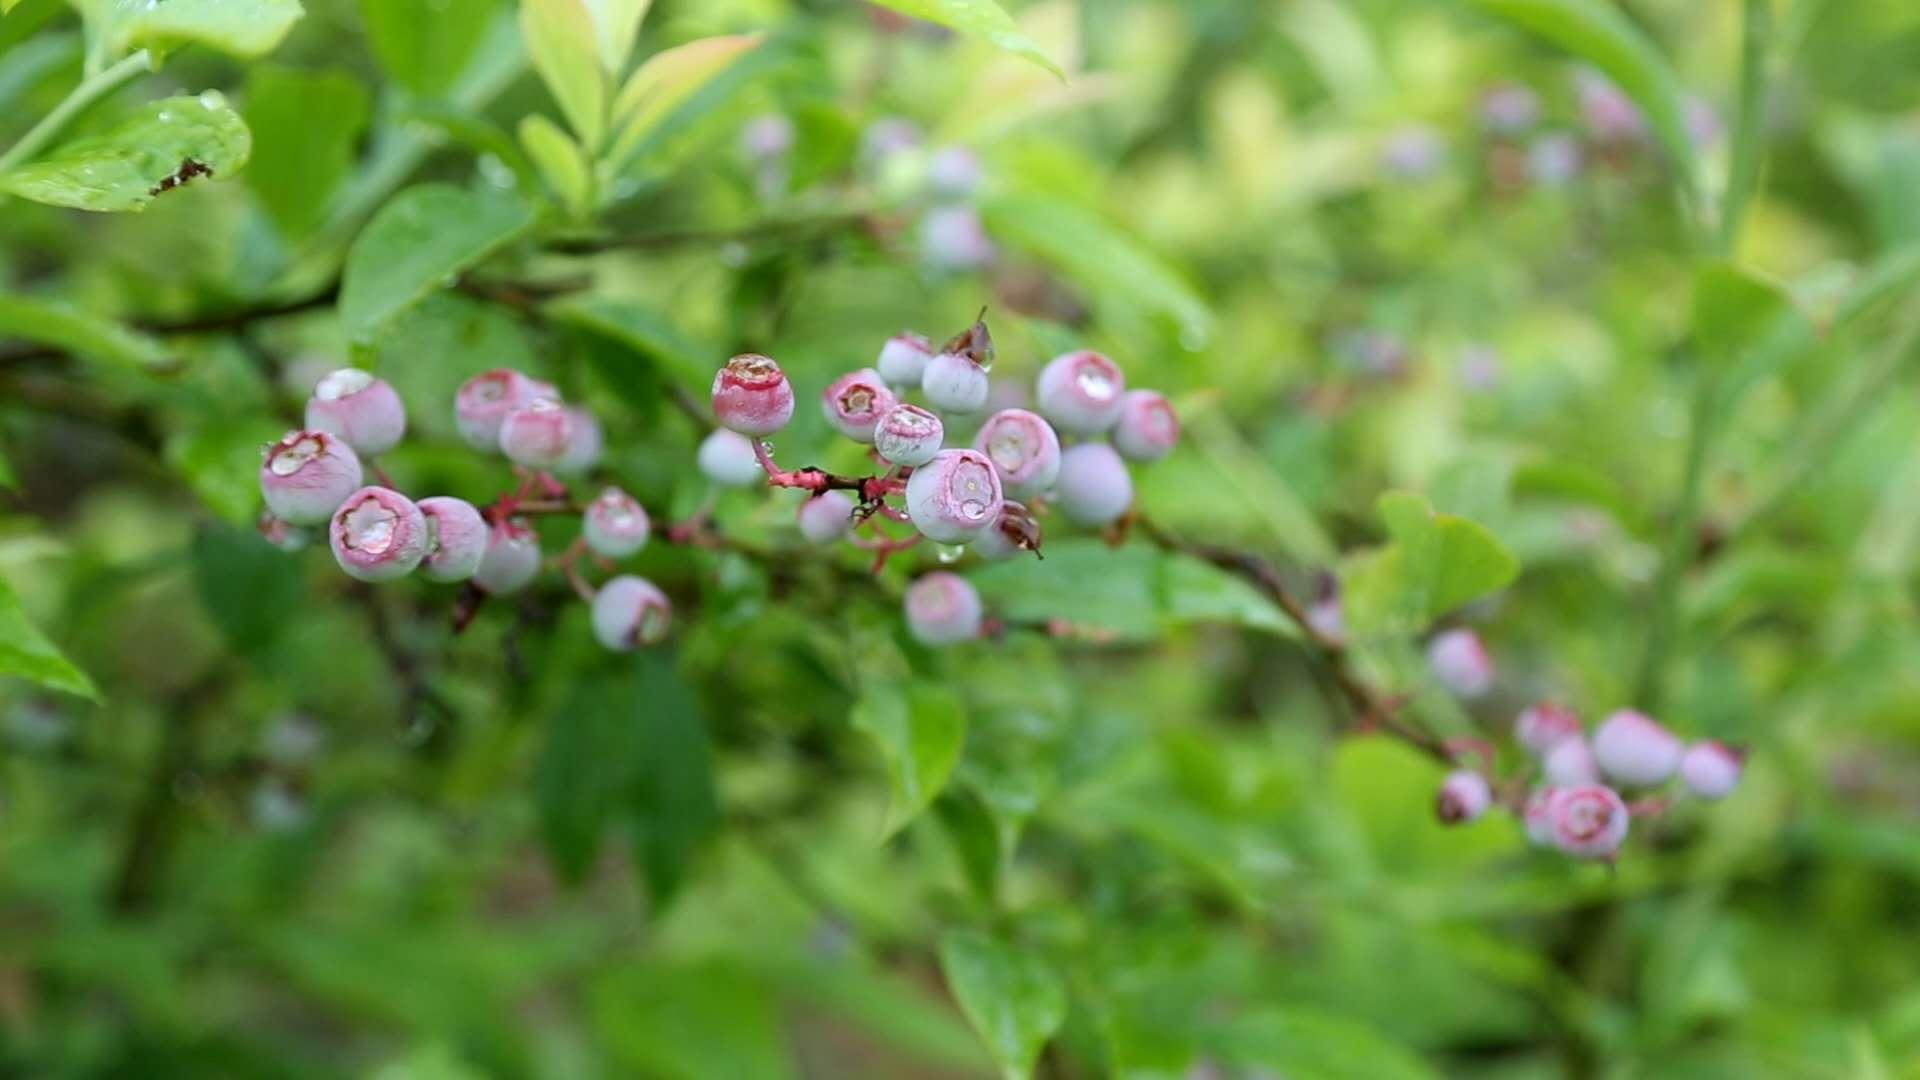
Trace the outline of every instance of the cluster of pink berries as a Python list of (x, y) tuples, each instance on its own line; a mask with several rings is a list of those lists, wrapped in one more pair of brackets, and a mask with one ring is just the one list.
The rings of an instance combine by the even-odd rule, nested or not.
[[(519, 591), (533, 581), (544, 564), (538, 535), (522, 513), (568, 509), (566, 489), (551, 472), (581, 472), (591, 467), (601, 454), (602, 430), (590, 414), (565, 404), (553, 386), (503, 368), (470, 378), (455, 395), (455, 419), (461, 437), (477, 451), (505, 454), (526, 476), (520, 488), (482, 510), (459, 497), (435, 496), (414, 501), (393, 488), (372, 459), (398, 445), (407, 428), (406, 408), (391, 385), (363, 370), (345, 367), (320, 379), (305, 409), (305, 425), (268, 448), (258, 476), (268, 510), (261, 532), (283, 548), (303, 547), (308, 528), (323, 528), (340, 569), (361, 582), (388, 582), (417, 572), (432, 582), (468, 582), (481, 593), (499, 595)], [(665, 635), (671, 608), (661, 589), (638, 577), (620, 575), (591, 593), (593, 631), (604, 645), (622, 650), (659, 641)], [(610, 487), (581, 511), (583, 548), (608, 561), (629, 556), (643, 548), (653, 528), (645, 510), (627, 493)], [(364, 484), (369, 470), (381, 483)]]
[[(1539, 760), (1541, 782), (1519, 806), (1531, 841), (1581, 858), (1610, 858), (1626, 839), (1630, 819), (1638, 808), (1658, 809), (1659, 802), (1629, 805), (1620, 793), (1621, 789), (1643, 794), (1677, 777), (1688, 794), (1711, 801), (1727, 797), (1738, 783), (1744, 766), (1744, 753), (1717, 741), (1702, 741), (1687, 745), (1652, 718), (1632, 710), (1615, 711), (1588, 737), (1576, 712), (1547, 702), (1523, 709), (1514, 726), (1516, 741)], [(1496, 801), (1488, 778), (1478, 771), (1460, 770), (1447, 776), (1437, 798), (1437, 812), (1445, 823), (1472, 821)]]
[[(822, 411), (833, 429), (870, 449), (887, 472), (855, 482), (813, 470), (781, 471), (762, 440), (784, 428), (794, 415), (795, 391), (775, 360), (752, 354), (734, 357), (716, 374), (712, 389), (713, 410), (721, 426), (702, 453), (703, 468), (745, 478), (753, 461), (770, 484), (809, 491), (797, 515), (806, 540), (819, 545), (847, 539), (885, 554), (924, 540), (967, 548), (986, 560), (1001, 559), (1039, 546), (1038, 514), (1051, 507), (1071, 524), (1093, 528), (1109, 526), (1124, 517), (1134, 501), (1129, 463), (1157, 460), (1174, 448), (1181, 425), (1167, 398), (1153, 390), (1128, 390), (1120, 367), (1092, 350), (1069, 352), (1048, 363), (1037, 377), (1034, 411), (1009, 407), (980, 418), (988, 406), (993, 345), (982, 322), (937, 347), (919, 334), (902, 333), (885, 342), (874, 365), (834, 379), (820, 395)], [(983, 625), (981, 600), (964, 577), (935, 572), (919, 579), (907, 593), (905, 608), (910, 631), (926, 644), (947, 644), (980, 636)], [(877, 518), (911, 524), (916, 535), (898, 541), (857, 537), (854, 531)], [(974, 429), (970, 444), (952, 445), (955, 433)], [(926, 406), (905, 399), (918, 390)]]

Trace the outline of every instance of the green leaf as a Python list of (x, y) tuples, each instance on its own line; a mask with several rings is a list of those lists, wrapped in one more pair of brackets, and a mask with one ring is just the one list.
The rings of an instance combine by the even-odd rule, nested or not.
[(531, 60), (581, 143), (597, 151), (606, 131), (608, 80), (600, 62), (597, 30), (584, 0), (521, 0), (520, 24)]
[(288, 555), (268, 544), (255, 530), (216, 525), (201, 529), (194, 538), (191, 553), (194, 580), (200, 600), (236, 652), (261, 654), (298, 615), (301, 598), (301, 579)]
[(1077, 537), (1043, 543), (1044, 559), (1023, 557), (983, 566), (968, 576), (996, 615), (1016, 623), (1042, 623), (1057, 620), (1131, 640), (1151, 640), (1170, 626), (1204, 622), (1221, 622), (1288, 636), (1298, 635), (1290, 620), (1270, 601), (1242, 579), (1186, 555), (1171, 555), (1143, 545), (1115, 549), (1096, 539)]
[(1002, 839), (1000, 827), (984, 802), (977, 794), (963, 788), (954, 787), (947, 790), (933, 804), (934, 813), (950, 843), (963, 873), (977, 898), (983, 903), (991, 904), (997, 893), (1002, 861)]
[(983, 1039), (1007, 1078), (1029, 1077), (1043, 1045), (1063, 1026), (1067, 1011), (1067, 994), (1062, 980), (1047, 962), (1033, 952), (974, 931), (950, 931), (942, 935), (939, 948), (942, 969), (948, 985), (963, 1013)]
[(1027, 252), (1057, 267), (1064, 275), (1088, 288), (1108, 309), (1162, 314), (1175, 322), (1183, 338), (1197, 347), (1211, 333), (1213, 316), (1203, 299), (1164, 263), (1104, 219), (1075, 204), (1041, 197), (1018, 196), (987, 200), (981, 209), (989, 231), (995, 240)]
[(1698, 205), (1699, 166), (1687, 126), (1682, 85), (1656, 46), (1618, 8), (1601, 0), (1468, 0), (1473, 6), (1539, 35), (1559, 47), (1590, 62), (1609, 77), (1639, 106), (1671, 160), (1690, 201)]
[(100, 362), (135, 369), (169, 368), (174, 361), (160, 341), (136, 332), (110, 320), (89, 315), (60, 302), (0, 292), (0, 334), (38, 342)]
[(1236, 1018), (1217, 1039), (1223, 1056), (1237, 1064), (1274, 1072), (1278, 1075), (1326, 1080), (1425, 1080), (1439, 1075), (1409, 1049), (1390, 1041), (1363, 1022), (1317, 1009), (1269, 1007)]
[(699, 39), (655, 54), (647, 59), (622, 86), (613, 106), (614, 146), (607, 157), (617, 164), (625, 163), (644, 146), (662, 137), (678, 109), (695, 101), (700, 92), (761, 44), (764, 36), (756, 33)]
[(653, 0), (598, 0), (590, 6), (603, 66), (610, 75), (617, 76), (625, 67), (632, 53), (639, 29)]
[(520, 142), (548, 185), (575, 219), (587, 217), (593, 197), (591, 167), (582, 148), (556, 125), (543, 116), (531, 114), (521, 120), (518, 130)]
[(707, 726), (692, 693), (674, 667), (671, 657), (657, 650), (643, 650), (637, 660), (638, 680), (632, 700), (643, 705), (643, 719), (637, 752), (640, 767), (632, 801), (636, 858), (657, 912), (675, 896), (698, 849), (718, 829), (720, 813)]
[(470, 191), (439, 184), (426, 184), (401, 191), (378, 212), (352, 244), (347, 256), (340, 299), (340, 317), (349, 340), (359, 346), (371, 344), (396, 316), (529, 229), (536, 220), (533, 208), (513, 196), (483, 191)]
[[(550, 317), (622, 344), (674, 377), (698, 385), (711, 378), (712, 351), (687, 338), (663, 316), (630, 302), (604, 297), (588, 296), (562, 300), (546, 309)], [(616, 389), (621, 389), (630, 379), (618, 370), (602, 370)], [(636, 406), (652, 403), (629, 398)], [(647, 387), (657, 386), (657, 380), (648, 380)]]
[(1010, 15), (993, 0), (873, 0), (879, 5), (909, 15), (983, 37), (1000, 48), (1034, 62), (1064, 80), (1065, 72), (1037, 43), (1023, 33)]
[(1518, 561), (1487, 529), (1463, 517), (1435, 512), (1424, 498), (1407, 492), (1387, 492), (1375, 504), (1392, 539), (1390, 544), (1352, 560), (1344, 576), (1348, 622), (1362, 635), (1418, 632), (1439, 616), (1507, 585), (1518, 575)]
[(591, 680), (578, 687), (567, 704), (550, 720), (547, 743), (534, 774), (534, 793), (546, 849), (561, 878), (571, 883), (582, 882), (597, 861), (603, 837), (612, 823), (623, 814), (638, 775), (641, 716), (628, 692), (631, 688), (615, 680)]
[(892, 795), (882, 834), (891, 836), (920, 813), (943, 790), (959, 759), (966, 732), (966, 714), (961, 700), (950, 690), (918, 682), (906, 685), (880, 683), (868, 685), (851, 713), (852, 726), (872, 737), (886, 759)]
[(1725, 363), (1738, 357), (1764, 338), (1783, 314), (1791, 314), (1790, 300), (1779, 286), (1729, 262), (1716, 260), (1702, 264), (1695, 275), (1693, 303), (1693, 330), (1695, 342), (1706, 358)]
[(1160, 569), (1160, 589), (1164, 618), (1173, 623), (1212, 622), (1241, 626), (1297, 639), (1302, 632), (1276, 604), (1245, 579), (1186, 554), (1164, 556)]
[(304, 11), (296, 0), (118, 0), (110, 17), (117, 53), (145, 47), (160, 53), (184, 44), (200, 44), (243, 58), (260, 57), (277, 47)]
[(258, 477), (262, 446), (272, 443), (283, 428), (264, 417), (241, 416), (235, 417), (206, 416), (196, 425), (171, 433), (163, 450), (168, 467), (183, 477), (206, 505), (231, 524), (242, 526), (253, 524), (260, 510), (261, 500)]
[(304, 238), (324, 219), (332, 196), (351, 169), (358, 140), (367, 122), (370, 96), (359, 78), (342, 70), (306, 71), (264, 65), (255, 67), (249, 75), (246, 117), (255, 139), (247, 181), (283, 234), (294, 239)]
[(0, 453), (0, 489), (17, 490), (18, 486), (17, 478), (9, 462), (4, 453)]
[(529, 196), (537, 195), (540, 189), (540, 178), (536, 169), (514, 137), (486, 116), (444, 102), (417, 100), (393, 109), (392, 119), (397, 123), (423, 126), (475, 151), (495, 156), (514, 173), (520, 189)]
[(220, 95), (211, 91), (201, 95), (168, 98), (143, 105), (103, 133), (83, 137), (61, 146), (45, 157), (0, 174), (0, 190), (42, 203), (91, 211), (135, 211), (180, 184), (228, 178), (248, 161), (252, 139), (245, 123)]
[(434, 0), (362, 0), (359, 5), (363, 23), (374, 54), (389, 77), (417, 95), (434, 99), (444, 96), (470, 64), (499, 8), (490, 0), (461, 0), (455, 4)]
[(4, 581), (0, 581), (0, 677), (19, 677), (45, 687), (98, 701), (100, 696), (91, 679), (67, 659), (29, 620), (17, 596)]

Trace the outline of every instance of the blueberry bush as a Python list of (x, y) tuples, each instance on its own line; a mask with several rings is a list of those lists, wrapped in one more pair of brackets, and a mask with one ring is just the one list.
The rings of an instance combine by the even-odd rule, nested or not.
[(1301, 1078), (1914, 1075), (1920, 1064), (1920, 441), (1920, 133), (1920, 7), (1883, 0), (0, 0), (0, 1073), (28, 1076)]

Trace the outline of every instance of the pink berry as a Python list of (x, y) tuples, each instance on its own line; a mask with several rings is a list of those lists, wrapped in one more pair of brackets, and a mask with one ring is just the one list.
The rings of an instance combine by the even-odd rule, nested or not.
[(523, 521), (516, 519), (497, 525), (490, 530), (486, 550), (472, 580), (480, 589), (495, 595), (509, 594), (525, 588), (539, 573), (542, 558), (538, 534)]
[(1120, 418), (1124, 403), (1125, 379), (1117, 365), (1101, 353), (1084, 350), (1060, 355), (1043, 368), (1036, 382), (1036, 398), (1040, 411), (1063, 432), (1083, 436), (1097, 435), (1110, 429)]
[(257, 522), (257, 529), (262, 538), (275, 548), (288, 553), (304, 550), (311, 543), (311, 535), (306, 529), (292, 524), (268, 511), (261, 514)]
[(363, 456), (374, 456), (392, 449), (403, 437), (407, 424), (404, 406), (391, 385), (361, 369), (344, 368), (332, 372), (319, 381), (306, 407), (305, 422), (309, 429), (325, 431), (337, 435)]
[(856, 502), (843, 491), (827, 491), (804, 501), (797, 510), (797, 523), (802, 534), (809, 543), (819, 545), (830, 544), (846, 536), (852, 527)]
[(1548, 804), (1552, 841), (1562, 852), (1580, 858), (1607, 858), (1617, 853), (1629, 830), (1630, 813), (1620, 796), (1609, 787), (1590, 784), (1564, 788), (1555, 792)]
[(536, 469), (551, 469), (564, 461), (576, 434), (574, 421), (568, 410), (556, 400), (538, 396), (525, 405), (508, 413), (500, 427), (500, 448), (514, 464)]
[(935, 354), (934, 345), (925, 337), (916, 333), (904, 331), (888, 339), (879, 353), (876, 368), (884, 380), (896, 390), (916, 389), (920, 387), (926, 366)]
[(891, 464), (908, 467), (917, 467), (931, 460), (941, 449), (944, 439), (944, 424), (937, 415), (915, 404), (896, 404), (876, 424), (873, 443), (880, 456)]
[(500, 427), (508, 413), (525, 405), (539, 395), (543, 386), (517, 370), (500, 368), (469, 378), (459, 389), (455, 398), (455, 419), (460, 435), (474, 449), (490, 453), (500, 449)]
[(950, 146), (936, 151), (929, 160), (927, 168), (927, 179), (936, 197), (948, 199), (964, 199), (976, 189), (981, 179), (982, 169), (978, 155), (968, 147)]
[(1436, 678), (1451, 691), (1463, 697), (1471, 698), (1483, 695), (1491, 689), (1494, 677), (1494, 665), (1480, 638), (1471, 629), (1457, 628), (1440, 633), (1429, 643), (1427, 654), (1429, 665)]
[(1120, 518), (1133, 503), (1133, 490), (1127, 466), (1110, 445), (1103, 443), (1081, 443), (1063, 452), (1056, 487), (1059, 506), (1064, 516), (1074, 524), (1091, 527), (1105, 526)]
[(1522, 814), (1523, 822), (1529, 841), (1537, 846), (1550, 846), (1553, 842), (1552, 801), (1558, 789), (1551, 787), (1543, 787), (1534, 790), (1525, 802)]
[(746, 487), (765, 482), (766, 474), (759, 462), (752, 442), (744, 436), (723, 427), (710, 433), (702, 442), (697, 452), (697, 462), (702, 472), (714, 483), (727, 487)]
[(582, 536), (589, 549), (601, 556), (613, 559), (625, 558), (639, 551), (646, 545), (651, 533), (651, 521), (645, 509), (630, 495), (618, 488), (608, 487), (589, 504), (583, 516)]
[(778, 432), (791, 420), (794, 409), (794, 392), (786, 376), (774, 360), (759, 354), (746, 354), (732, 357), (715, 376), (711, 393), (715, 416), (723, 427), (743, 435), (762, 437)]
[(1012, 518), (1017, 509), (1025, 521), (1024, 511), (1018, 503), (1005, 502), (1000, 515), (990, 526), (981, 531), (968, 545), (970, 550), (986, 561), (1000, 561), (1022, 553), (1029, 549), (1023, 542), (1022, 525)]
[(878, 372), (871, 369), (863, 369), (842, 376), (829, 385), (822, 395), (822, 410), (829, 424), (845, 436), (857, 442), (870, 444), (874, 442), (874, 428), (879, 419), (894, 407), (896, 399)]
[(966, 579), (948, 572), (940, 571), (923, 575), (908, 588), (904, 603), (909, 631), (916, 640), (927, 646), (944, 646), (974, 639), (980, 636), (982, 621), (982, 605), (978, 593)]
[(1688, 747), (1681, 759), (1678, 769), (1683, 785), (1694, 795), (1707, 800), (1718, 800), (1730, 794), (1737, 785), (1743, 772), (1744, 754), (1719, 742), (1703, 741)]
[(1124, 394), (1120, 415), (1109, 436), (1116, 449), (1129, 460), (1145, 462), (1158, 460), (1166, 456), (1177, 443), (1181, 425), (1168, 399), (1155, 390), (1134, 390)]
[(1060, 442), (1052, 426), (1038, 414), (1022, 409), (1006, 409), (994, 414), (983, 424), (975, 438), (974, 446), (991, 460), (1009, 497), (1017, 499), (1030, 499), (1051, 489), (1059, 475), (1062, 457)]
[(435, 582), (467, 581), (477, 571), (487, 547), (489, 530), (479, 511), (468, 501), (446, 496), (436, 496), (420, 500), (417, 505), (425, 520), (427, 528), (427, 546), (420, 568), (423, 576)]
[(1585, 737), (1565, 738), (1554, 745), (1543, 757), (1542, 772), (1548, 784), (1559, 787), (1598, 783), (1599, 771), (1591, 749)]
[(964, 272), (983, 268), (993, 261), (995, 249), (978, 210), (968, 205), (950, 205), (933, 208), (925, 213), (920, 222), (920, 250), (925, 263), (935, 271)]
[(1002, 487), (990, 461), (983, 454), (961, 448), (940, 451), (929, 463), (916, 469), (909, 479), (906, 492), (907, 511), (914, 525), (928, 538), (943, 543), (967, 543), (998, 519), (1003, 505)]
[(1486, 779), (1480, 773), (1468, 770), (1459, 770), (1448, 775), (1440, 788), (1436, 801), (1436, 813), (1442, 823), (1451, 824), (1470, 822), (1480, 817), (1492, 804), (1492, 792)]
[(617, 651), (629, 651), (640, 645), (656, 644), (665, 638), (670, 624), (671, 604), (663, 592), (651, 582), (635, 576), (623, 575), (609, 580), (596, 593), (592, 602), (591, 617), (595, 636), (605, 647)]
[(1684, 748), (1680, 740), (1652, 719), (1633, 710), (1621, 710), (1610, 715), (1598, 728), (1593, 737), (1593, 754), (1603, 774), (1615, 782), (1631, 786), (1649, 786), (1663, 783), (1671, 777), (1679, 765)]
[(1527, 749), (1536, 754), (1544, 754), (1564, 739), (1581, 734), (1582, 726), (1578, 715), (1570, 709), (1553, 703), (1541, 702), (1523, 709), (1515, 720), (1515, 734), (1518, 741)]
[(1347, 629), (1342, 602), (1338, 593), (1334, 592), (1315, 601), (1307, 612), (1307, 625), (1325, 641), (1336, 644), (1344, 644), (1346, 637)]
[(969, 356), (944, 352), (933, 357), (927, 364), (922, 376), (920, 387), (930, 404), (945, 412), (963, 414), (976, 412), (983, 408), (989, 395), (990, 380), (985, 368)]
[(344, 500), (361, 486), (364, 474), (358, 456), (342, 438), (322, 431), (306, 430), (290, 432), (268, 450), (259, 475), (263, 495), (271, 514), (293, 525), (316, 525), (325, 523)]
[(586, 409), (568, 406), (565, 410), (569, 418), (570, 429), (567, 447), (562, 459), (554, 466), (556, 471), (572, 474), (587, 472), (599, 463), (604, 449), (604, 432), (597, 419)]
[(406, 575), (420, 565), (426, 552), (428, 536), (426, 520), (421, 510), (402, 494), (383, 487), (367, 486), (350, 495), (334, 513), (328, 534), (333, 553), (342, 570), (359, 581), (378, 582), (392, 580)]

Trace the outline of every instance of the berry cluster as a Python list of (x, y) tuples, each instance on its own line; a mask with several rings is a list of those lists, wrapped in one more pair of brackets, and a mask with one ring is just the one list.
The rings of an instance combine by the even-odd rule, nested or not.
[[(1179, 421), (1167, 398), (1153, 390), (1128, 390), (1120, 367), (1099, 352), (1075, 351), (1055, 358), (1040, 371), (1033, 396), (1038, 410), (1004, 408), (980, 419), (988, 404), (994, 347), (983, 321), (938, 347), (913, 332), (896, 335), (882, 346), (874, 366), (844, 374), (827, 385), (819, 400), (828, 423), (888, 467), (882, 475), (856, 479), (834, 476), (816, 469), (781, 470), (762, 439), (784, 428), (793, 415), (796, 393), (778, 364), (767, 356), (735, 356), (716, 375), (712, 389), (713, 412), (722, 426), (702, 449), (702, 466), (716, 478), (747, 478), (750, 459), (773, 486), (801, 488), (810, 494), (798, 511), (799, 531), (813, 544), (848, 540), (884, 557), (924, 540), (966, 548), (989, 561), (1039, 548), (1039, 515), (1051, 508), (1072, 525), (1099, 529), (1121, 520), (1134, 502), (1129, 463), (1157, 460), (1171, 450), (1179, 436)], [(905, 598), (906, 620), (916, 638), (932, 646), (978, 637), (984, 625), (980, 599), (965, 578), (937, 572), (917, 580)], [(895, 539), (856, 532), (883, 519), (912, 525), (913, 535)], [(917, 390), (926, 405), (905, 400)]]
[[(307, 528), (324, 528), (335, 560), (346, 575), (365, 582), (386, 582), (417, 573), (434, 582), (466, 582), (480, 595), (502, 595), (522, 590), (536, 578), (544, 562), (538, 536), (526, 514), (578, 511), (582, 516), (581, 541), (558, 560), (592, 608), (593, 632), (606, 647), (623, 651), (664, 638), (671, 607), (662, 591), (641, 577), (617, 576), (596, 591), (586, 588), (573, 567), (583, 550), (608, 561), (628, 557), (643, 548), (653, 529), (648, 513), (629, 494), (610, 487), (583, 508), (567, 503), (567, 488), (552, 473), (581, 473), (597, 462), (603, 442), (600, 426), (589, 413), (566, 405), (554, 387), (517, 371), (501, 368), (469, 379), (457, 392), (453, 409), (459, 434), (475, 450), (503, 454), (521, 469), (520, 488), (481, 509), (462, 499), (443, 495), (414, 500), (394, 489), (373, 459), (400, 443), (408, 425), (404, 405), (391, 385), (360, 369), (345, 368), (321, 377), (305, 409), (305, 425), (268, 448), (258, 476), (267, 507), (261, 532), (284, 549), (304, 546)], [(369, 471), (380, 483), (363, 484)]]

